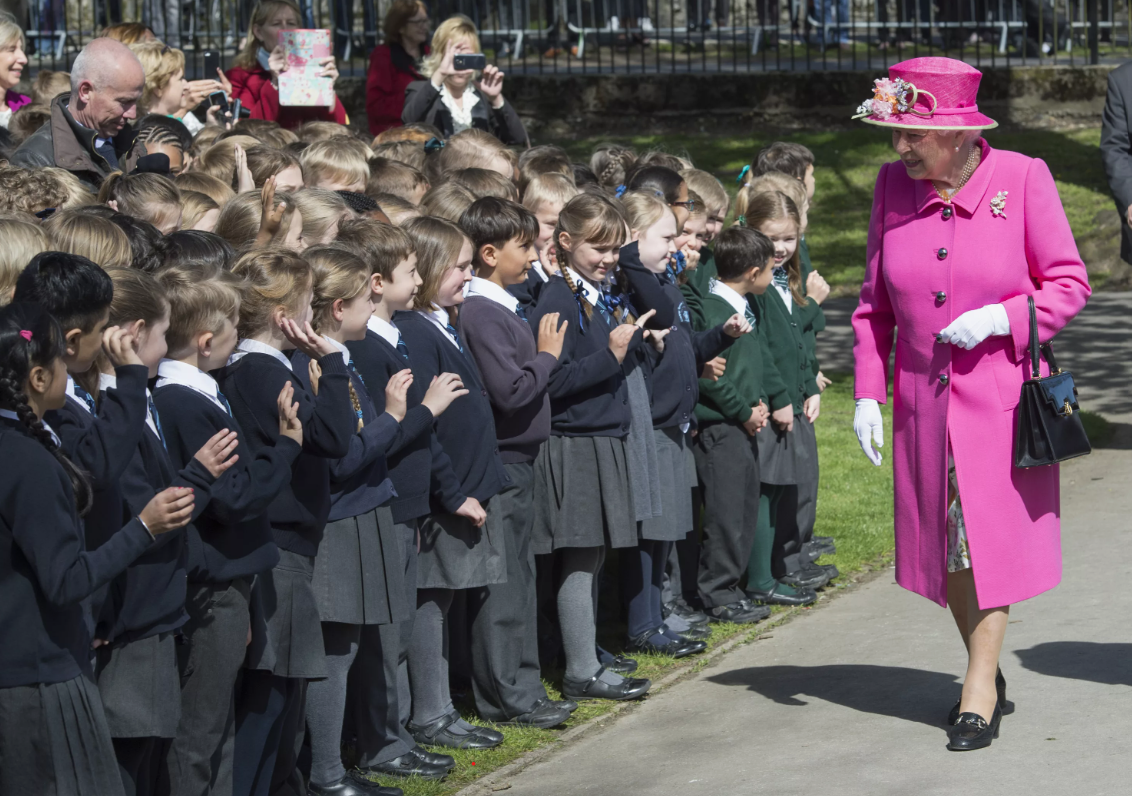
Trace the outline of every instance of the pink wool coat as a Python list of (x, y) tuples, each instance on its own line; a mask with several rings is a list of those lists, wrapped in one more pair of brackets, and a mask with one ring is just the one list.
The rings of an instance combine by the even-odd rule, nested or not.
[[(887, 365), (896, 328), (892, 449), (895, 478), (895, 527), (897, 582), (904, 587), (945, 606), (947, 545), (946, 512), (948, 440), (952, 448), (980, 609), (1000, 607), (1027, 599), (1056, 586), (1061, 578), (1059, 467), (1020, 469), (1013, 467), (1013, 435), (1021, 386), (1026, 376), (1029, 330), (1027, 295), (1035, 297), (1040, 340), (1048, 341), (1082, 309), (1091, 291), (1050, 170), (1043, 161), (1007, 151), (996, 151), (980, 139), (984, 155), (979, 167), (948, 208), (927, 180), (911, 180), (900, 162), (883, 165), (876, 182), (867, 249), (867, 270), (858, 308), (854, 314), (855, 397), (887, 401)], [(1011, 335), (991, 337), (970, 351), (936, 342), (934, 336), (964, 312), (998, 302), (1006, 306)], [(992, 214), (990, 201), (1005, 191), (1005, 216)]]

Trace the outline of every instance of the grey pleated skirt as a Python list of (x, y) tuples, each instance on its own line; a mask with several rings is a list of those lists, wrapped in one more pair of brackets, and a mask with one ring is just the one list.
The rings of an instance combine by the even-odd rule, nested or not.
[(252, 592), (251, 608), (253, 637), (245, 664), (246, 668), (271, 671), (276, 676), (299, 679), (319, 679), (327, 677), (327, 671), (320, 617), (312, 586), (315, 558), (280, 549), (280, 561), (273, 569), (257, 576)]
[(780, 431), (772, 421), (756, 435), (758, 449), (760, 478), (763, 483), (775, 485), (791, 485), (814, 482), (818, 477), (816, 434), (812, 424), (802, 412), (794, 415), (793, 431), (789, 432)]
[(640, 522), (659, 517), (664, 507), (660, 491), (660, 477), (656, 439), (653, 430), (651, 406), (641, 367), (638, 365), (632, 369), (626, 378), (631, 424), (625, 443), (629, 479), (629, 489), (632, 500), (635, 520)]
[(559, 548), (609, 546), (616, 548), (637, 546), (638, 537), (628, 482), (628, 472), (624, 440), (614, 437), (568, 437), (552, 435), (543, 445), (535, 462), (534, 510), (535, 516), (531, 545), (535, 554), (548, 554)]
[(460, 589), (476, 588), (506, 582), (505, 541), (497, 520), (490, 514), (482, 527), (478, 528), (465, 518), (450, 514), (435, 514), (424, 518), (421, 524), (417, 576), (417, 588)]
[(102, 645), (96, 651), (95, 679), (102, 699), (104, 713), (112, 738), (176, 737), (181, 713), (181, 687), (174, 633), (170, 632), (123, 644)]
[(677, 427), (653, 430), (658, 460), (658, 491), (662, 501), (662, 511), (660, 515), (643, 521), (640, 525), (640, 537), (647, 540), (660, 541), (681, 541), (693, 527), (692, 488), (696, 485), (695, 464), (686, 434)]
[(404, 564), (401, 544), (389, 507), (380, 507), (362, 515), (331, 522), (327, 525), (315, 559), (312, 588), (321, 621), (360, 625), (379, 625), (400, 622), (410, 617), (410, 608), (405, 601)]
[(123, 796), (124, 790), (98, 688), (86, 674), (64, 682), (0, 689), (0, 794), (16, 796), (50, 794), (54, 796)]

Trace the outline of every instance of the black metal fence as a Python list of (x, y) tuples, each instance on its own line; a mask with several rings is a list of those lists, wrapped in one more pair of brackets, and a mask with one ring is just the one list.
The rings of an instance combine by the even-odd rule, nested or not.
[[(460, 12), (475, 20), (488, 58), (512, 74), (732, 72), (879, 69), (909, 57), (946, 54), (985, 68), (1044, 63), (1075, 64), (1115, 61), (1132, 57), (1132, 0), (437, 0), (429, 9), (433, 24)], [(31, 69), (66, 69), (78, 50), (108, 24), (142, 20), (165, 43), (185, 50), (189, 77), (203, 75), (205, 51), (219, 51), (228, 65), (246, 35), (254, 0), (0, 0), (26, 27)], [(365, 74), (370, 50), (382, 40), (382, 22), (391, 0), (299, 0), (305, 26), (332, 29), (342, 74)]]

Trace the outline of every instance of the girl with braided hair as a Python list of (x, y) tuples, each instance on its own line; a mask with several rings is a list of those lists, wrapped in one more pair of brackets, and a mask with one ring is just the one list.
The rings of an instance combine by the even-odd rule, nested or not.
[(153, 545), (154, 539), (188, 523), (194, 506), (193, 492), (186, 488), (166, 489), (152, 498), (135, 517), (98, 548), (87, 552), (79, 516), (91, 506), (92, 490), (86, 477), (61, 451), (54, 431), (41, 420), (45, 412), (61, 408), (66, 398), (65, 342), (61, 328), (45, 310), (30, 303), (17, 303), (0, 310), (0, 793), (123, 794), (102, 701), (90, 675), (91, 643), (81, 601), (116, 576)]

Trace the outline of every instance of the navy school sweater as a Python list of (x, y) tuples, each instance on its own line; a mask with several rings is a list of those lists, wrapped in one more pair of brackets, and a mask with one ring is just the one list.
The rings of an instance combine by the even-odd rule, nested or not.
[[(387, 454), (389, 473), (397, 495), (390, 504), (394, 521), (403, 524), (430, 514), (430, 495), (436, 486), (432, 481), (435, 459), (447, 456), (436, 440), (433, 431), (433, 415), (421, 402), (429, 386), (415, 376), (407, 395), (407, 413)], [(397, 350), (378, 334), (367, 329), (365, 339), (346, 343), (353, 361), (368, 389), (376, 411), (384, 413), (384, 389), (390, 377), (412, 365)], [(452, 474), (450, 464), (440, 468), (449, 475), (441, 491), (441, 500), (447, 512), (456, 511), (466, 498), (459, 492), (459, 483)]]
[(507, 291), (519, 301), (524, 310), (528, 310), (536, 304), (541, 290), (548, 282), (532, 267), (528, 272), (524, 282), (508, 287)]
[(538, 353), (535, 333), (529, 324), (514, 312), (486, 297), (471, 295), (461, 306), (459, 328), (464, 344), (477, 365), (492, 409), (501, 461), (506, 464), (533, 461), (550, 433), (550, 400), (546, 388), (558, 359), (547, 353)]
[[(552, 278), (540, 292), (538, 302), (528, 315), (532, 329), (536, 329), (545, 315), (558, 312), (561, 320), (570, 320), (566, 331), (562, 354), (548, 381), (548, 392), (551, 398), (552, 434), (563, 436), (611, 436), (621, 438), (627, 437), (630, 424), (627, 387), (621, 365), (608, 346), (610, 328), (597, 310), (591, 307), (592, 318), (584, 318), (580, 304), (585, 298), (576, 298), (563, 277), (557, 276)], [(635, 339), (638, 344), (642, 336), (638, 334)]]
[(138, 518), (131, 521), (97, 550), (87, 552), (71, 486), (65, 470), (43, 446), (18, 427), (18, 422), (0, 418), (0, 688), (64, 682), (90, 671), (90, 638), (81, 601), (114, 577), (152, 545), (152, 538)]
[(227, 429), (237, 432), (237, 446), (234, 453), (240, 460), (214, 482), (210, 489), (211, 498), (205, 510), (186, 530), (188, 580), (195, 583), (220, 583), (239, 578), (246, 578), (273, 568), (279, 559), (268, 513), (269, 506), (290, 483), (293, 465), (303, 449), (288, 437), (279, 436), (274, 445), (261, 445), (254, 452), (238, 420), (196, 390), (179, 384), (167, 384), (154, 392), (154, 401), (160, 414), (170, 457), (175, 466), (185, 466), (212, 435)]
[[(427, 384), (440, 373), (454, 373), (460, 376), (468, 394), (455, 400), (435, 422), (436, 437), (447, 456), (452, 472), (460, 484), (460, 493), (484, 503), (511, 483), (500, 458), (491, 404), (479, 373), (470, 355), (453, 344), (448, 334), (419, 312), (400, 312), (394, 319), (410, 351), (414, 380)], [(434, 511), (443, 510), (437, 504), (434, 495)]]
[(245, 439), (253, 455), (276, 444), (280, 436), (278, 421), (278, 394), (289, 380), (294, 386), (294, 401), (299, 402), (299, 417), (303, 427), (302, 451), (292, 464), (290, 481), (270, 505), (269, 516), (276, 543), (280, 549), (307, 556), (316, 556), (330, 509), (329, 460), (348, 454), (350, 440), (354, 433), (355, 421), (349, 398), (347, 369), (338, 352), (319, 358), (322, 374), (317, 398), (310, 391), (309, 374), (301, 368), (291, 369), (268, 353), (247, 353), (230, 365), (217, 371), (219, 384), (245, 434)]
[[(399, 424), (392, 416), (383, 411), (379, 414), (373, 404), (363, 379), (354, 367), (348, 375), (358, 398), (364, 428), (351, 437), (348, 455), (330, 461), (331, 508), (328, 520), (333, 521), (362, 515), (388, 502), (397, 494), (389, 477), (386, 456), (399, 431)], [(299, 369), (308, 367), (310, 358), (297, 350), (292, 357), (293, 366)], [(358, 415), (351, 402), (356, 430)]]

